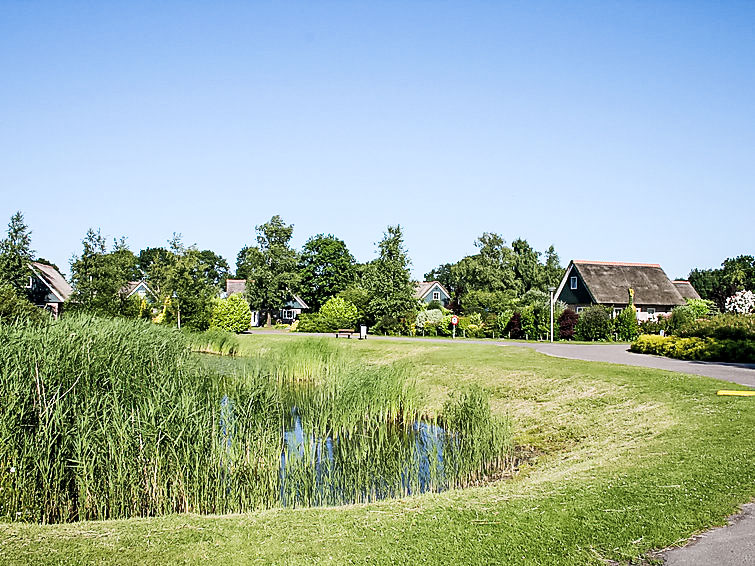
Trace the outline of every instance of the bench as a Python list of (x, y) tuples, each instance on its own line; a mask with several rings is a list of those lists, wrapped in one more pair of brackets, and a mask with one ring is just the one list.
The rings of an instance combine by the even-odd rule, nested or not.
[(337, 338), (343, 336), (345, 336), (350, 339), (351, 337), (355, 332), (353, 329), (340, 329), (336, 331), (335, 336)]

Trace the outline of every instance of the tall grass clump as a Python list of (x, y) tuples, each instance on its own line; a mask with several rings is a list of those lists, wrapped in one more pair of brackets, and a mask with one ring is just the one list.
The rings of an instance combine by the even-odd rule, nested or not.
[(208, 330), (200, 332), (195, 332), (189, 331), (185, 333), (189, 346), (192, 351), (200, 353), (208, 353), (234, 356), (238, 354), (240, 345), (238, 337), (234, 334), (224, 330), (212, 328)]

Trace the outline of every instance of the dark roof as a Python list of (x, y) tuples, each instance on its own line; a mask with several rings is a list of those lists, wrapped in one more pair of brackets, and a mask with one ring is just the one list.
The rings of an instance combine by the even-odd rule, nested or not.
[(414, 282), (415, 290), (415, 298), (419, 299), (423, 299), (436, 285), (444, 292), (446, 296), (450, 298), (450, 295), (443, 285), (437, 281), (430, 281)]
[(678, 305), (686, 303), (675, 286), (658, 264), (633, 263), (575, 260), (571, 263), (578, 272), (596, 303), (601, 304), (625, 304), (629, 303), (628, 292), (630, 288), (634, 290), (634, 302), (638, 305)]
[(675, 280), (672, 282), (679, 293), (684, 299), (700, 299), (700, 296), (689, 281), (683, 280)]
[(49, 265), (37, 262), (31, 262), (30, 266), (32, 270), (39, 278), (61, 302), (65, 301), (73, 294), (73, 290), (69, 283), (64, 278), (55, 268)]
[(229, 296), (239, 293), (244, 293), (246, 288), (246, 279), (226, 279), (226, 295)]

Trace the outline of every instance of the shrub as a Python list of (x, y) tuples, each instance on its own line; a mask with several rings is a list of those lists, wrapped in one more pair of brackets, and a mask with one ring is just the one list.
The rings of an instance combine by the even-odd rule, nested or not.
[(648, 334), (659, 335), (662, 331), (666, 334), (669, 330), (669, 324), (670, 316), (663, 316), (659, 315), (656, 320), (648, 319), (638, 323), (639, 334)]
[(308, 333), (312, 333), (325, 332), (325, 326), (321, 316), (319, 313), (302, 313), (299, 317), (297, 326), (294, 331)]
[(668, 321), (668, 330), (675, 334), (682, 326), (700, 318), (710, 317), (716, 313), (716, 305), (711, 301), (700, 299), (688, 299), (685, 305), (678, 306), (674, 308)]
[(741, 315), (726, 313), (715, 316), (711, 319), (699, 319), (689, 322), (683, 326), (677, 331), (677, 335), (683, 337), (709, 337), (711, 338), (750, 341), (755, 341), (755, 315)]
[(755, 342), (748, 340), (739, 340), (711, 338), (647, 335), (641, 335), (630, 347), (631, 351), (639, 353), (659, 355), (680, 359), (692, 360), (738, 362), (750, 363), (755, 362)]
[(567, 308), (561, 314), (558, 319), (558, 326), (559, 336), (561, 339), (572, 340), (575, 334), (575, 329), (579, 319), (579, 315), (574, 310)]
[(354, 328), (359, 316), (357, 308), (354, 304), (339, 296), (335, 296), (328, 300), (319, 311), (321, 324), (325, 331), (333, 331), (346, 328)]
[(523, 337), (521, 322), (522, 316), (520, 312), (514, 312), (509, 321), (505, 329), (508, 334), (510, 338), (518, 339)]
[(423, 330), (428, 331), (431, 327), (434, 331), (433, 335), (437, 335), (437, 325), (443, 320), (444, 316), (442, 311), (438, 309), (427, 309), (429, 310), (419, 312), (416, 317), (415, 321), (415, 325), (418, 330)]
[(431, 310), (441, 310), (442, 312), (443, 307), (442, 303), (437, 300), (433, 300), (427, 304), (426, 310), (430, 311)]
[(32, 304), (29, 300), (19, 295), (17, 291), (11, 286), (3, 283), (0, 287), (0, 323), (11, 323), (17, 321), (41, 322), (46, 320), (50, 317), (41, 309)]
[(592, 305), (581, 312), (575, 331), (575, 336), (578, 340), (589, 341), (595, 341), (610, 340), (612, 329), (612, 322), (610, 313), (608, 309), (600, 305)]
[(216, 299), (213, 303), (213, 309), (210, 324), (210, 329), (218, 329), (236, 333), (245, 331), (249, 329), (252, 317), (249, 305), (245, 299), (241, 294), (235, 294), (225, 299)]
[(626, 341), (631, 341), (635, 339), (639, 336), (639, 326), (637, 321), (637, 317), (635, 309), (632, 305), (629, 305), (621, 311), (614, 320), (614, 328), (619, 340)]

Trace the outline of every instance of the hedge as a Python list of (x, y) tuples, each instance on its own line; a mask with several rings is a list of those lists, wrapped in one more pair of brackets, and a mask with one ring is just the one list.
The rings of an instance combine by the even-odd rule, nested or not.
[(755, 342), (748, 340), (722, 339), (712, 338), (647, 335), (641, 335), (630, 347), (631, 351), (639, 353), (659, 355), (674, 358), (688, 360), (736, 362), (755, 363)]

